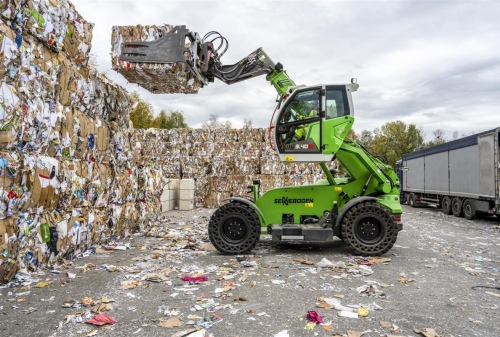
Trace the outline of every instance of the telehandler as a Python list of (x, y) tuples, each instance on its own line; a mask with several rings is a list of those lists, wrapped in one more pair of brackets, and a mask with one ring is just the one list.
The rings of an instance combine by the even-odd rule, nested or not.
[[(251, 198), (236, 196), (230, 198), (214, 212), (209, 221), (208, 231), (211, 242), (221, 252), (227, 254), (241, 254), (250, 252), (257, 244), (261, 234), (271, 234), (273, 241), (286, 242), (328, 242), (339, 238), (358, 255), (371, 256), (384, 254), (392, 248), (402, 227), (399, 179), (393, 168), (385, 164), (348, 136), (354, 122), (354, 110), (351, 96), (359, 87), (354, 78), (347, 84), (323, 84), (310, 86), (296, 85), (283, 68), (282, 63), (274, 63), (261, 47), (234, 65), (222, 65), (221, 58), (228, 48), (227, 40), (217, 32), (211, 32), (202, 37), (183, 26), (176, 26), (159, 40), (146, 42), (136, 41), (123, 43), (120, 58), (122, 62), (147, 63), (186, 63), (193, 75), (205, 86), (216, 78), (228, 85), (262, 75), (274, 86), (278, 95), (277, 103), (269, 129), (272, 146), (282, 162), (314, 162), (319, 164), (326, 178), (309, 185), (276, 188), (263, 193), (259, 191), (259, 180), (248, 187)], [(325, 164), (336, 159), (348, 174), (348, 178), (336, 178)]]

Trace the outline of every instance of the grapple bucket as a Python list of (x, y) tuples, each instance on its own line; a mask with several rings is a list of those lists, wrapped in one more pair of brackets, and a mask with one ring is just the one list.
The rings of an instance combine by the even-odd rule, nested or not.
[(113, 28), (112, 43), (112, 61), (113, 69), (123, 75), (129, 83), (134, 83), (155, 94), (172, 93), (182, 93), (191, 94), (195, 93), (208, 82), (206, 77), (200, 72), (198, 59), (200, 44), (199, 36), (195, 33), (191, 32), (184, 26), (175, 26), (166, 25), (162, 26), (121, 26)]
[(156, 40), (150, 41), (141, 41), (127, 42), (123, 43), (120, 58), (123, 61), (134, 63), (173, 63), (190, 61), (193, 56), (190, 48), (196, 48), (196, 37), (184, 26), (176, 26), (164, 36)]

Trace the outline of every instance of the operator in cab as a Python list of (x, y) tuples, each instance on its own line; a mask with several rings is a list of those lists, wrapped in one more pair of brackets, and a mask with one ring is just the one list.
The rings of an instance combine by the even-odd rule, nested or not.
[[(306, 125), (302, 125), (298, 127), (295, 131), (295, 134), (291, 141), (291, 142), (295, 142), (299, 141), (304, 140), (307, 134), (309, 126), (308, 124)], [(308, 114), (300, 116), (300, 119), (305, 119), (314, 118), (318, 116), (318, 102), (316, 101), (311, 101), (308, 106), (310, 110)]]

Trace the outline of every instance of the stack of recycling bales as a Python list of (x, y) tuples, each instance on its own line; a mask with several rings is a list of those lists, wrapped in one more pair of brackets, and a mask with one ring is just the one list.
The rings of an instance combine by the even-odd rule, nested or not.
[[(137, 144), (138, 154), (145, 162), (158, 162), (167, 178), (195, 179), (195, 206), (211, 208), (220, 206), (223, 199), (238, 195), (247, 195), (247, 186), (257, 179), (261, 181), (261, 191), (264, 192), (272, 188), (297, 185), (311, 184), (320, 179), (325, 178), (319, 166), (313, 163), (281, 163), (275, 152), (270, 146), (267, 129), (262, 128), (244, 129), (184, 129), (162, 130), (155, 129), (135, 130), (133, 142)], [(334, 169), (336, 163), (332, 162), (328, 164)]]
[(0, 1), (0, 26), (0, 188), (0, 283), (12, 280), (14, 276), (35, 271), (41, 266), (77, 256), (93, 244), (106, 242), (112, 238), (125, 236), (141, 225), (150, 213), (159, 209), (159, 196), (164, 179), (160, 167), (136, 164), (129, 125), (130, 99), (124, 90), (88, 67), (93, 25), (85, 21), (68, 0), (17, 1)]

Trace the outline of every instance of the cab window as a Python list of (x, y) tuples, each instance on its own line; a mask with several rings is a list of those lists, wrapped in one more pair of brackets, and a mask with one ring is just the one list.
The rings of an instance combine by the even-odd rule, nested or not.
[(277, 139), (278, 147), (280, 152), (315, 152), (320, 150), (320, 112), (321, 90), (317, 88), (296, 93), (295, 95), (283, 110), (281, 115), (278, 120), (277, 133)]
[(339, 87), (331, 86), (326, 88), (326, 119), (329, 119), (337, 117), (349, 115), (350, 114), (346, 91), (345, 92), (345, 87)]

